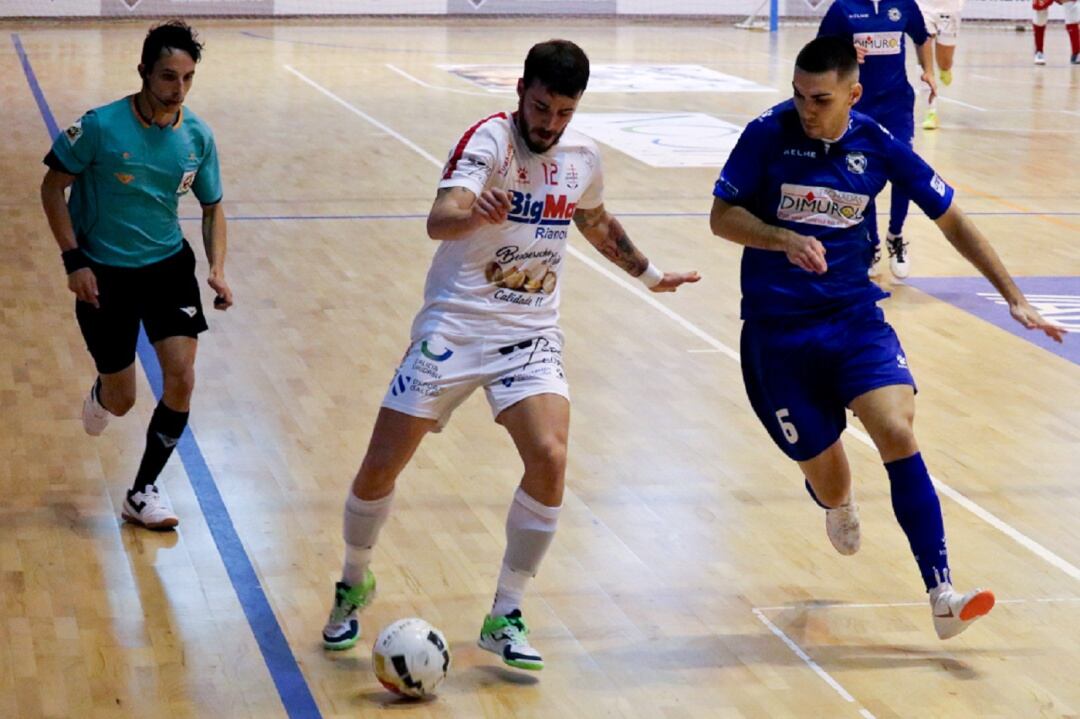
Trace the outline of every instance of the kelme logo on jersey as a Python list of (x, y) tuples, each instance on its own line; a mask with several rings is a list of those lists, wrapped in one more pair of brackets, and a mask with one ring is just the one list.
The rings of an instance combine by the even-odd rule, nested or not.
[(891, 32), (863, 33), (853, 33), (853, 40), (854, 44), (865, 49), (868, 55), (893, 55), (901, 53), (902, 43), (902, 33), (898, 31)]
[(840, 191), (832, 188), (809, 186), (785, 183), (781, 187), (781, 195), (776, 217), (781, 220), (834, 228), (844, 228), (856, 226), (864, 219), (864, 212), (870, 200), (868, 195)]
[(568, 225), (573, 216), (577, 203), (569, 202), (567, 195), (557, 195), (547, 194), (543, 200), (536, 199), (529, 193), (523, 193), (516, 191), (511, 191), (511, 200), (512, 204), (508, 218), (511, 222), (546, 225)]

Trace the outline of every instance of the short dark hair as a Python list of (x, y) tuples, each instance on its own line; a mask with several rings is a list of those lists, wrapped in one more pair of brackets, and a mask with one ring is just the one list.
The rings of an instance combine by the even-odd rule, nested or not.
[(533, 46), (525, 59), (523, 77), (525, 88), (530, 87), (534, 81), (538, 81), (551, 92), (568, 97), (576, 97), (585, 90), (589, 77), (589, 61), (583, 50), (572, 41), (553, 39)]
[(188, 53), (196, 63), (200, 61), (203, 43), (199, 42), (196, 31), (181, 20), (175, 19), (154, 26), (149, 31), (144, 41), (141, 56), (141, 62), (144, 67), (144, 74), (149, 75), (164, 49), (181, 50)]
[(834, 71), (840, 76), (845, 76), (857, 72), (858, 66), (856, 52), (851, 37), (823, 36), (813, 40), (802, 48), (797, 57), (795, 64), (797, 68), (809, 73), (818, 74)]

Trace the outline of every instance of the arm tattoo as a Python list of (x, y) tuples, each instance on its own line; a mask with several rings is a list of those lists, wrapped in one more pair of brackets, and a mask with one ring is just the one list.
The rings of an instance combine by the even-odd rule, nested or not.
[(633, 276), (639, 276), (647, 269), (648, 260), (634, 245), (617, 219), (606, 212), (602, 207), (591, 210), (582, 210), (575, 213), (574, 220), (578, 228), (594, 247), (609, 260)]

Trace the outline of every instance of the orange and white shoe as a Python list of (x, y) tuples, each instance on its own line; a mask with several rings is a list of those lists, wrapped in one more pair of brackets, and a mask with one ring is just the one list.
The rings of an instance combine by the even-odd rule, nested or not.
[(934, 627), (940, 639), (947, 639), (953, 637), (967, 629), (975, 620), (989, 613), (995, 604), (995, 596), (990, 590), (976, 589), (964, 594), (955, 591), (950, 583), (944, 582), (930, 591), (930, 602), (932, 610)]

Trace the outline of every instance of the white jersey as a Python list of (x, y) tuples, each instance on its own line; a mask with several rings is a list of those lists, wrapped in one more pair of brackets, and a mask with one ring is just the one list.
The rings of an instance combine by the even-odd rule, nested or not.
[(462, 186), (479, 196), (484, 189), (497, 188), (508, 192), (513, 203), (507, 221), (499, 225), (485, 225), (464, 238), (441, 242), (435, 253), (425, 284), (424, 305), (412, 323), (412, 341), (433, 333), (462, 338), (518, 339), (557, 330), (559, 300), (569, 227), (576, 209), (594, 209), (602, 204), (602, 174), (599, 151), (592, 140), (568, 127), (556, 145), (540, 155), (529, 150), (512, 114), (499, 113), (478, 122), (463, 135), (450, 154), (438, 188)]
[(917, 0), (918, 6), (925, 12), (931, 12), (944, 15), (960, 15), (962, 8), (963, 0)]

